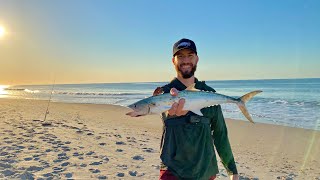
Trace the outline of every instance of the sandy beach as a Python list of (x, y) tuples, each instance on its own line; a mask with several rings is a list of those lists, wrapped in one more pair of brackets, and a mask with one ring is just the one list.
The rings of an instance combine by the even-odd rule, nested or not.
[[(0, 179), (158, 179), (159, 171), (159, 147), (162, 129), (162, 124), (159, 115), (155, 115), (136, 118), (131, 118), (124, 114), (129, 111), (125, 107), (110, 105), (82, 104), (51, 103), (46, 121), (43, 121), (48, 101), (0, 99)], [(240, 179), (320, 179), (320, 132), (317, 131), (258, 123), (254, 124), (244, 121), (227, 119), (229, 136), (240, 175)], [(220, 172), (217, 179), (228, 179), (226, 172), (221, 164), (219, 164)]]

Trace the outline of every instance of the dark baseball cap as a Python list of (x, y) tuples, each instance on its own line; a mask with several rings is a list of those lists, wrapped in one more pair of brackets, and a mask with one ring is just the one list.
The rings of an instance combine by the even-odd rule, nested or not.
[(195, 43), (192, 40), (184, 38), (176, 42), (173, 46), (173, 56), (175, 56), (175, 54), (179, 51), (183, 49), (189, 49), (195, 52), (196, 55), (197, 53), (197, 51)]

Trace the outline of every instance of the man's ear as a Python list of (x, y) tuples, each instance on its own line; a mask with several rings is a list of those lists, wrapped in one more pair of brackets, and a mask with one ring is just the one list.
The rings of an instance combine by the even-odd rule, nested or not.
[(175, 62), (175, 57), (172, 57), (172, 63), (175, 64), (175, 63), (174, 60)]
[(197, 55), (196, 58), (197, 56), (196, 61), (196, 65), (198, 63), (199, 59), (199, 57)]

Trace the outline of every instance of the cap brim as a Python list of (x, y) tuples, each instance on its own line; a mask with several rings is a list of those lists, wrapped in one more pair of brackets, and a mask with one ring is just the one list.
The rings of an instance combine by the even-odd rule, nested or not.
[(184, 47), (180, 49), (175, 52), (174, 52), (173, 56), (177, 55), (175, 54), (184, 49), (188, 49), (192, 51), (197, 54), (198, 53), (191, 48), (187, 47)]

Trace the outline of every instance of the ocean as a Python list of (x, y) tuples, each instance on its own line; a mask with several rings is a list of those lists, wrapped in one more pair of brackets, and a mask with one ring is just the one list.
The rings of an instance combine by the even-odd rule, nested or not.
[[(207, 84), (215, 89), (219, 93), (234, 97), (239, 97), (253, 90), (262, 90), (263, 92), (259, 94), (247, 103), (247, 108), (255, 122), (257, 122), (295, 127), (309, 129), (320, 130), (320, 78), (313, 78), (309, 79), (283, 79), (261, 80), (234, 80), (206, 81)], [(6, 89), (0, 90), (0, 98), (27, 99), (32, 99), (49, 100), (52, 91), (53, 92), (51, 101), (55, 102), (78, 103), (107, 104), (120, 105), (125, 106), (144, 98), (151, 96), (155, 88), (168, 82), (147, 82), (145, 83), (108, 83), (86, 84), (66, 84), (46, 85), (23, 85), (7, 87)], [(247, 121), (235, 104), (223, 104), (222, 107), (225, 117), (234, 119)]]

